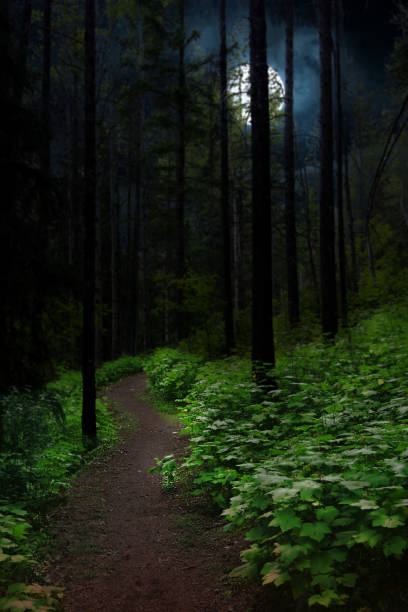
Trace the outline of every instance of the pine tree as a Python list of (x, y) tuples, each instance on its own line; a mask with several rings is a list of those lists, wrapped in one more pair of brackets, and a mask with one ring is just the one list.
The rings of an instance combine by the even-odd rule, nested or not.
[(288, 315), (290, 327), (295, 327), (299, 322), (299, 298), (297, 252), (296, 227), (295, 184), (294, 126), (293, 109), (293, 45), (294, 15), (293, 0), (285, 0), (286, 26), (286, 65), (285, 88), (285, 209), (286, 235), (286, 255), (288, 298)]
[(332, 70), (331, 66), (332, 52), (331, 26), (332, 22), (332, 10), (331, 3), (326, 0), (318, 0), (320, 59), (320, 90), (321, 94), (320, 109), (320, 264), (321, 286), (321, 312), (322, 332), (328, 338), (333, 338), (337, 332), (337, 302), (336, 279), (335, 245), (334, 204), (333, 162), (333, 137)]
[(227, 52), (226, 29), (226, 0), (220, 0), (220, 32), (221, 46), (220, 51), (221, 119), (221, 204), (222, 212), (224, 275), (224, 300), (225, 298), (224, 316), (226, 351), (228, 355), (234, 347), (233, 310), (231, 275), (231, 241), (230, 222), (229, 161), (228, 152), (229, 144), (228, 121), (228, 112), (227, 97), (228, 93), (227, 82)]
[(271, 384), (272, 380), (268, 372), (275, 364), (272, 307), (272, 251), (271, 228), (270, 157), (268, 70), (266, 52), (266, 35), (265, 0), (250, 0), (250, 58), (251, 108), (252, 129), (251, 134), (252, 156), (252, 231), (253, 241), (252, 246), (253, 254), (252, 269), (253, 273), (252, 284), (252, 357), (254, 373), (258, 382), (262, 385)]
[(96, 197), (96, 148), (95, 125), (96, 104), (95, 89), (95, 0), (86, 0), (85, 11), (85, 160), (84, 173), (85, 185), (84, 218), (85, 239), (84, 254), (84, 290), (83, 313), (83, 398), (82, 421), (82, 434), (92, 440), (96, 440), (95, 381), (95, 219)]

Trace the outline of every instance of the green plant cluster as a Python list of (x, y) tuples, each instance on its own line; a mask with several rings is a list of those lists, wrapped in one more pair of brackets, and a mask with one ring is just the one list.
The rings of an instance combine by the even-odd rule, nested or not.
[[(44, 508), (69, 486), (71, 476), (90, 456), (89, 450), (84, 446), (81, 428), (82, 394), (82, 378), (80, 372), (71, 371), (64, 373), (43, 391), (19, 390), (14, 389), (0, 397), (0, 493), (1, 497), (0, 518), (0, 598), (0, 610), (14, 609), (10, 602), (17, 601), (31, 601), (29, 609), (50, 609), (51, 601), (55, 600), (54, 591), (40, 586), (25, 583), (33, 561), (29, 553), (31, 542), (26, 542), (31, 520), (35, 521)], [(139, 357), (123, 357), (114, 362), (105, 363), (96, 373), (96, 383), (99, 390), (113, 382), (142, 369), (143, 360)], [(105, 447), (117, 440), (117, 428), (107, 402), (102, 398), (98, 398), (96, 403), (99, 448)], [(21, 603), (14, 607), (21, 609)]]
[(204, 361), (201, 357), (182, 352), (176, 349), (168, 348), (163, 348), (157, 350), (151, 355), (145, 359), (144, 366), (144, 370), (148, 376), (148, 385), (150, 390), (163, 401), (173, 401), (183, 398), (187, 393), (195, 380), (198, 369)]
[(196, 493), (209, 495), (220, 506), (229, 525), (245, 531), (250, 548), (242, 552), (243, 565), (235, 570), (236, 575), (261, 576), (264, 584), (287, 585), (295, 598), (306, 597), (309, 605), (334, 606), (355, 603), (358, 596), (362, 567), (376, 577), (393, 558), (400, 558), (408, 547), (408, 381), (406, 377), (408, 366), (408, 305), (404, 303), (380, 310), (333, 344), (299, 346), (276, 365), (277, 388), (262, 398), (258, 389), (251, 382), (248, 363), (234, 359), (205, 364), (198, 372), (196, 381), (183, 401), (181, 412), (191, 442), (190, 453), (182, 465), (195, 475)]
[(0, 594), (0, 609), (5, 611), (24, 610), (35, 610), (39, 612), (59, 609), (62, 596), (62, 589), (52, 586), (48, 586), (31, 583), (32, 569), (35, 561), (31, 553), (28, 536), (31, 526), (26, 520), (28, 513), (19, 505), (10, 505), (0, 506)]

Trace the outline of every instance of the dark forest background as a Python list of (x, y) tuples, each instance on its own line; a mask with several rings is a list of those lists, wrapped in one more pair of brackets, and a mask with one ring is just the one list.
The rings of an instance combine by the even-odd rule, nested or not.
[[(229, 24), (223, 78), (219, 52), (208, 53), (200, 45), (200, 32), (189, 26), (194, 2), (156, 0), (96, 2), (95, 47), (88, 45), (92, 22), (85, 34), (85, 2), (26, 0), (1, 3), (1, 59), (4, 78), (1, 115), (3, 188), (1, 229), (3, 294), (0, 319), (2, 343), (1, 387), (39, 385), (54, 377), (58, 368), (78, 368), (81, 363), (82, 306), (84, 291), (84, 262), (90, 261), (89, 244), (84, 240), (93, 163), (87, 152), (86, 125), (93, 120), (95, 133), (95, 260), (95, 356), (97, 365), (125, 353), (133, 355), (160, 345), (177, 345), (212, 357), (233, 350), (244, 353), (251, 350), (251, 309), (253, 302), (253, 197), (252, 185), (253, 131), (244, 118), (239, 99), (230, 94), (228, 84), (248, 53), (248, 42), (237, 24)], [(380, 95), (385, 104), (379, 109), (378, 97), (353, 73), (340, 72), (346, 54), (341, 6), (333, 14), (330, 77), (333, 87), (333, 141), (323, 146), (318, 121), (305, 136), (288, 126), (289, 89), (284, 107), (279, 92), (270, 96), (270, 175), (273, 311), (276, 335), (297, 337), (299, 328), (311, 336), (318, 330), (326, 283), (332, 284), (326, 333), (334, 335), (337, 327), (337, 306), (342, 326), (357, 311), (399, 294), (406, 287), (408, 218), (406, 160), (407, 9), (394, 4), (395, 50), (386, 60), (391, 86)], [(331, 172), (331, 221), (321, 228), (321, 146), (334, 161)], [(95, 61), (94, 111), (85, 112), (90, 62)], [(295, 5), (294, 37), (302, 17)], [(332, 261), (330, 270), (324, 269), (327, 248)], [(331, 246), (323, 246), (327, 229)], [(312, 8), (316, 29), (320, 25)]]

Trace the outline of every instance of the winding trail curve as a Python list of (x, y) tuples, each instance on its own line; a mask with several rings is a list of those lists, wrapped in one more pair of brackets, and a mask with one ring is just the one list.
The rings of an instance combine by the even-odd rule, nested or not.
[(261, 609), (253, 606), (258, 593), (255, 587), (232, 587), (226, 578), (228, 570), (239, 564), (239, 552), (243, 544), (221, 532), (219, 517), (200, 515), (197, 520), (197, 509), (180, 494), (163, 494), (159, 475), (148, 473), (156, 458), (177, 451), (186, 442), (176, 433), (180, 426), (157, 413), (143, 396), (146, 392), (145, 375), (138, 374), (116, 384), (106, 394), (119, 410), (129, 411), (136, 418), (140, 426), (125, 433), (112, 455), (98, 459), (78, 475), (66, 504), (57, 509), (50, 522), (54, 545), (47, 573), (51, 582), (66, 587), (64, 610), (68, 612), (247, 612)]

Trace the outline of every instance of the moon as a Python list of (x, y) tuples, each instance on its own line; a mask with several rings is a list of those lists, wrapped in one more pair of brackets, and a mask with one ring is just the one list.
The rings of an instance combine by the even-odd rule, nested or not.
[[(235, 68), (232, 72), (229, 82), (229, 90), (234, 107), (239, 107), (242, 120), (249, 124), (251, 123), (250, 108), (250, 64), (244, 63)], [(284, 105), (285, 90), (283, 82), (278, 72), (272, 66), (268, 66), (269, 94), (270, 98), (276, 106), (276, 110), (281, 110)]]

